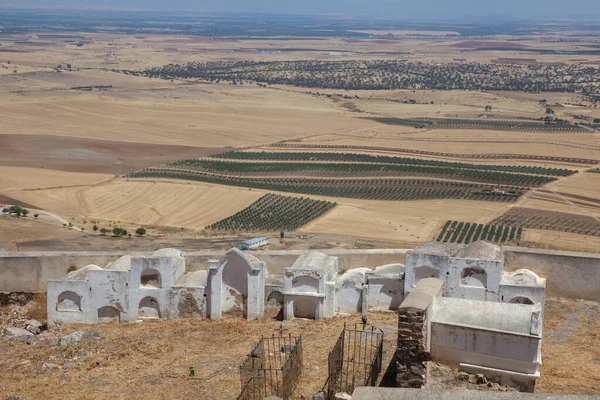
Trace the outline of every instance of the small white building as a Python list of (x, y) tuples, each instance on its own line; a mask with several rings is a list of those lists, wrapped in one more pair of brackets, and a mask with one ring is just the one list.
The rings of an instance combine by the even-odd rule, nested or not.
[(178, 249), (163, 249), (154, 253), (149, 257), (140, 257), (124, 256), (102, 268), (95, 265), (90, 265), (70, 273), (62, 280), (48, 280), (47, 285), (47, 303), (48, 321), (51, 326), (60, 323), (130, 322), (139, 319), (197, 317), (206, 317), (205, 289), (206, 285), (206, 271), (200, 271), (185, 275), (185, 258)]
[(239, 249), (243, 250), (247, 249), (251, 250), (255, 250), (261, 247), (268, 245), (268, 239), (265, 237), (260, 236), (262, 237), (256, 237), (245, 241), (240, 244)]
[(425, 243), (406, 253), (406, 268), (404, 284), (404, 290), (406, 294), (410, 293), (419, 281), (424, 278), (434, 277), (444, 281), (445, 287), (444, 297), (497, 302), (535, 304), (544, 304), (546, 281), (529, 270), (520, 270), (510, 273), (504, 271), (504, 255), (500, 246), (487, 242), (480, 241), (465, 245), (456, 245), (441, 243)]
[(284, 319), (290, 320), (296, 317), (319, 319), (331, 317), (335, 314), (335, 284), (334, 279), (338, 272), (338, 258), (330, 256), (320, 252), (302, 253), (291, 268), (285, 268), (284, 281)]

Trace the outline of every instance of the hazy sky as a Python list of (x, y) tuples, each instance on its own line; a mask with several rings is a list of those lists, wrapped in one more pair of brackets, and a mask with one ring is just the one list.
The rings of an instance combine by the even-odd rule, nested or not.
[(600, 18), (600, 0), (424, 0), (19, 0), (0, 0), (0, 4), (9, 5), (98, 9), (116, 9), (131, 8), (136, 9), (217, 11), (316, 14), (326, 14), (389, 17), (399, 18), (415, 16), (424, 17), (429, 16), (454, 18), (488, 16), (500, 16), (525, 18), (546, 17), (559, 17), (581, 16), (591, 18)]

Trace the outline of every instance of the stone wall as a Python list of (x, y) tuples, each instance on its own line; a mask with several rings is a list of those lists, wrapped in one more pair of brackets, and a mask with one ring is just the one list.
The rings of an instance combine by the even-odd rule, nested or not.
[[(547, 296), (578, 298), (600, 301), (600, 254), (567, 252), (515, 247), (504, 247), (505, 261), (505, 271), (514, 271), (522, 268), (529, 269), (547, 280)], [(47, 279), (62, 279), (71, 265), (81, 268), (91, 263), (103, 267), (126, 253), (122, 252), (0, 252), (0, 293), (23, 292), (32, 293), (45, 291)], [(324, 253), (339, 256), (339, 269), (350, 269), (362, 267), (372, 267), (392, 263), (403, 263), (405, 258), (405, 250), (356, 249), (358, 250), (323, 250)], [(266, 263), (270, 274), (283, 274), (284, 269), (292, 265), (302, 251), (269, 250), (250, 253)], [(224, 252), (205, 251), (186, 254), (187, 272), (205, 270), (209, 259), (219, 259)], [(148, 256), (150, 253), (127, 253), (133, 255)]]
[(397, 358), (397, 387), (412, 388), (418, 388), (423, 387), (426, 383), (427, 367), (427, 363), (431, 358), (430, 353), (427, 349), (427, 337), (426, 310), (421, 310), (402, 308), (399, 311)]
[(582, 299), (600, 301), (600, 254), (558, 251), (541, 249), (533, 249), (505, 246), (503, 250), (505, 255), (505, 271), (509, 272), (521, 269), (529, 269), (542, 278), (546, 278), (546, 296)]
[[(62, 279), (68, 272), (70, 266), (81, 268), (91, 263), (102, 267), (124, 255), (145, 256), (150, 256), (151, 252), (10, 252), (0, 252), (0, 293), (22, 292), (27, 293), (46, 292), (46, 282), (50, 279)], [(386, 264), (404, 262), (405, 251), (393, 249), (363, 249), (349, 250), (341, 249), (339, 250), (323, 250), (322, 252), (330, 255), (337, 256), (340, 269), (352, 269), (362, 267), (374, 267)], [(266, 250), (249, 252), (261, 261), (266, 262), (269, 273), (283, 275), (285, 268), (291, 267), (303, 251), (297, 250)], [(207, 269), (208, 261), (219, 259), (226, 251), (200, 251), (186, 253), (186, 271), (191, 272)]]
[(404, 388), (420, 388), (426, 384), (427, 368), (427, 362), (431, 360), (430, 349), (430, 339), (428, 334), (431, 322), (429, 315), (431, 311), (434, 298), (442, 295), (444, 287), (444, 282), (436, 278), (426, 278), (421, 280), (403, 302), (398, 311), (399, 316), (398, 329), (398, 341), (396, 357), (397, 369), (396, 386)]

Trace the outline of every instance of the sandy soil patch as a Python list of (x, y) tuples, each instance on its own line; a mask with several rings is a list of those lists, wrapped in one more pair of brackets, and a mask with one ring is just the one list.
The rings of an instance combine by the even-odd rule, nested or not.
[(224, 218), (246, 207), (256, 200), (264, 193), (259, 191), (230, 187), (196, 183), (130, 181), (118, 179), (104, 184), (93, 186), (69, 187), (13, 193), (13, 196), (29, 201), (34, 201), (45, 209), (70, 220), (74, 220), (78, 223), (82, 220), (100, 220), (104, 225), (108, 222), (129, 228), (144, 225), (155, 225), (187, 228), (200, 231), (207, 225)]
[(0, 135), (0, 166), (34, 167), (66, 171), (86, 173), (126, 174), (140, 169), (183, 159), (203, 157), (226, 150), (223, 148), (210, 148), (183, 146), (175, 146), (76, 138), (64, 136), (30, 135)]
[[(28, 168), (22, 167), (0, 166), (0, 193), (10, 196), (14, 193), (20, 191), (26, 191), (35, 189), (52, 188), (62, 188), (76, 186), (81, 187), (106, 182), (114, 178), (114, 175), (106, 174), (95, 174), (57, 171), (40, 168)], [(20, 199), (19, 196), (14, 198)], [(37, 204), (32, 202), (31, 204)]]
[(561, 193), (565, 193), (585, 196), (597, 199), (600, 199), (600, 174), (584, 172), (548, 185), (547, 189)]
[(505, 204), (481, 201), (477, 202), (456, 200), (431, 200), (398, 202), (390, 201), (365, 201), (345, 199), (338, 201), (338, 206), (324, 216), (310, 223), (301, 229), (302, 232), (312, 232), (336, 234), (345, 234), (359, 237), (378, 238), (416, 243), (432, 240), (438, 232), (440, 227), (448, 220), (454, 220), (486, 223), (505, 212), (510, 206)]
[(369, 128), (349, 133), (339, 133), (308, 137), (299, 142), (309, 144), (338, 145), (371, 146), (430, 151), (460, 154), (515, 154), (581, 158), (598, 160), (600, 157), (600, 135), (574, 134), (565, 139), (562, 135), (554, 134), (533, 134), (521, 132), (500, 131), (458, 130), (432, 130), (422, 131), (417, 134), (413, 131), (409, 134), (401, 127), (378, 124)]
[(580, 214), (596, 217), (600, 219), (600, 174), (582, 172), (573, 176), (565, 178), (547, 185), (544, 187), (543, 191), (537, 191), (529, 198), (525, 198), (520, 206), (525, 207), (536, 208)]
[(306, 95), (251, 87), (216, 85), (203, 85), (184, 89), (174, 87), (169, 91), (149, 91), (63, 92), (48, 96), (9, 94), (0, 95), (0, 118), (3, 122), (1, 133), (67, 136), (93, 139), (204, 147), (240, 146), (267, 143), (315, 134), (350, 131), (369, 126), (374, 123), (344, 117), (335, 107), (331, 107), (321, 99)]
[(40, 240), (45, 240), (53, 238), (61, 239), (78, 237), (80, 235), (75, 231), (59, 227), (53, 224), (37, 220), (30, 213), (30, 216), (20, 218), (12, 216), (0, 215), (0, 248), (5, 247), (15, 251), (19, 248), (13, 248), (13, 244), (23, 241)]
[(600, 248), (600, 237), (582, 235), (573, 233), (542, 230), (525, 229), (522, 237), (522, 241), (527, 243), (529, 247), (553, 249), (569, 251), (597, 253)]

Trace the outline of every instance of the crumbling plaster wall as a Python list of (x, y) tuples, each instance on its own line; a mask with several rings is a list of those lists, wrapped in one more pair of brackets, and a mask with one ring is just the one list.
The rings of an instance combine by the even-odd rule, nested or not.
[[(47, 285), (47, 296), (50, 301), (47, 302), (47, 308), (48, 322), (51, 326), (57, 323), (84, 323), (90, 321), (95, 321), (97, 310), (90, 294), (90, 287), (88, 281), (49, 281)], [(57, 308), (59, 296), (65, 292), (72, 292), (79, 296), (80, 311), (58, 311)], [(52, 301), (49, 299), (56, 299), (56, 301)]]
[[(522, 390), (532, 391), (540, 375), (542, 332), (541, 305), (512, 304), (450, 298), (435, 298), (433, 307), (431, 323), (431, 356), (434, 361), (456, 366), (483, 374), (489, 379), (500, 383), (518, 387)], [(515, 384), (510, 383), (511, 378)]]
[(519, 269), (528, 269), (534, 272), (542, 278), (547, 278), (547, 295), (551, 296), (600, 301), (600, 254), (570, 252), (540, 249), (530, 249), (519, 247), (503, 246), (505, 258), (505, 271), (515, 271)]
[(398, 309), (404, 299), (404, 281), (399, 277), (395, 278), (377, 277), (372, 278), (368, 278), (368, 284), (366, 285), (366, 309), (369, 312), (384, 311), (394, 311)]
[[(67, 273), (70, 266), (82, 267), (91, 264), (104, 266), (124, 255), (142, 256), (150, 256), (151, 252), (47, 252), (0, 252), (0, 292), (6, 293), (17, 292), (46, 292), (46, 281), (62, 279)], [(338, 256), (339, 269), (352, 269), (362, 267), (371, 267), (391, 263), (403, 262), (405, 251), (396, 249), (329, 249), (321, 252), (331, 255)], [(249, 253), (268, 265), (269, 273), (283, 275), (285, 268), (291, 267), (303, 251), (299, 250), (263, 250)], [(222, 256), (223, 251), (204, 251), (188, 252), (185, 257), (186, 271), (191, 272), (208, 269), (209, 262)]]
[[(404, 291), (407, 294), (411, 292), (418, 282), (419, 278), (430, 277), (426, 274), (445, 281), (445, 296), (486, 301), (498, 301), (503, 267), (502, 261), (490, 260), (483, 260), (464, 258), (458, 258), (438, 255), (408, 252), (406, 256), (407, 261), (405, 274)], [(478, 274), (484, 271), (485, 278), (480, 286), (466, 283), (463, 278), (471, 274)], [(426, 271), (425, 275), (420, 271)]]
[(243, 308), (245, 316), (249, 320), (261, 318), (264, 314), (265, 279), (267, 271), (265, 263), (258, 260), (251, 256), (247, 256), (238, 249), (234, 248), (225, 253), (220, 260), (211, 262), (209, 266), (208, 282), (209, 314), (211, 319), (220, 319), (223, 313), (238, 307)]

